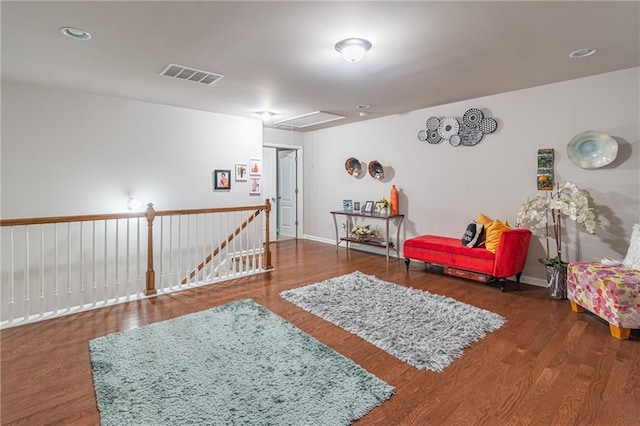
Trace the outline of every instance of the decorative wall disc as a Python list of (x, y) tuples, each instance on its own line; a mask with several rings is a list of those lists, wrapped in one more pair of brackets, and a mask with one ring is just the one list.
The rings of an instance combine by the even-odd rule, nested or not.
[(441, 138), (437, 130), (429, 130), (427, 133), (427, 142), (431, 144), (436, 144), (440, 142)]
[(471, 127), (477, 127), (480, 123), (484, 116), (480, 110), (475, 108), (471, 108), (464, 113), (463, 118), (463, 122), (466, 126)]
[(434, 116), (432, 117), (431, 117), (427, 120), (426, 125), (428, 130), (437, 130), (439, 126), (440, 122), (440, 119)]
[(460, 130), (461, 144), (464, 146), (475, 146), (481, 141), (483, 137), (483, 133), (477, 128), (462, 125)]
[(426, 141), (427, 140), (427, 136), (428, 134), (426, 130), (420, 130), (418, 133), (418, 140), (422, 141)]
[(449, 139), (450, 144), (453, 146), (459, 146), (461, 143), (461, 136), (458, 134), (454, 135), (452, 135)]
[(491, 118), (484, 118), (480, 121), (480, 125), (479, 127), (483, 134), (489, 134), (494, 132), (497, 128), (497, 123), (495, 119)]
[(452, 117), (446, 117), (440, 120), (440, 124), (438, 128), (438, 133), (442, 139), (447, 139), (451, 136), (458, 133), (460, 125), (456, 118)]

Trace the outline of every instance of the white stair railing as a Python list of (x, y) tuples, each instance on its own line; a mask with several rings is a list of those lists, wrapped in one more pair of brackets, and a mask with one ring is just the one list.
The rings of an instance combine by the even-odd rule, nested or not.
[(150, 203), (146, 212), (115, 214), (0, 220), (0, 235), (2, 248), (0, 274), (0, 329), (128, 301), (160, 293), (166, 293), (261, 272), (272, 269), (268, 237), (268, 220), (270, 205), (268, 201), (265, 205), (193, 210), (155, 211)]

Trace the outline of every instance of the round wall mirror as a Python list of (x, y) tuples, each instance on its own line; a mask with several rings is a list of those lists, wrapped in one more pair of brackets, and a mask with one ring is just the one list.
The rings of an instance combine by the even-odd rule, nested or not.
[(350, 158), (345, 161), (345, 168), (348, 174), (349, 174), (355, 177), (359, 177), (362, 172), (362, 166), (360, 162), (360, 161), (353, 157)]
[(373, 161), (369, 163), (369, 165), (368, 170), (370, 175), (375, 179), (379, 180), (384, 178), (384, 170), (382, 165), (377, 161)]

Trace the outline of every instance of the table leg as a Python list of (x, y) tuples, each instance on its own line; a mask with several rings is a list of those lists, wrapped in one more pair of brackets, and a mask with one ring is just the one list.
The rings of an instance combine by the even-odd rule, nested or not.
[(400, 228), (403, 222), (404, 217), (400, 217), (400, 219), (397, 225), (396, 234), (395, 250), (397, 255), (397, 258), (399, 258), (399, 240)]
[(336, 242), (336, 251), (338, 251), (338, 249), (340, 241), (337, 224), (336, 214), (332, 214), (333, 218), (335, 232)]
[(386, 218), (385, 223), (386, 221), (386, 232), (385, 237), (386, 253), (386, 257), (387, 263), (389, 260), (389, 218)]

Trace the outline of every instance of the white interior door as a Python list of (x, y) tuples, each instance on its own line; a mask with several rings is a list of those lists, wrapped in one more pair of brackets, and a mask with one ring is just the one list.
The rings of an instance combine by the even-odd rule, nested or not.
[(278, 229), (279, 235), (293, 237), (295, 238), (297, 233), (297, 150), (287, 150), (283, 149), (277, 151), (278, 157), (278, 178), (277, 182), (278, 188), (278, 201), (277, 205), (278, 213)]
[(271, 147), (263, 147), (262, 178), (262, 190), (263, 198), (271, 200), (272, 206), (269, 223), (270, 230), (269, 241), (276, 241), (277, 237), (277, 223), (276, 219), (277, 215), (277, 205), (276, 192), (277, 172), (276, 149)]

